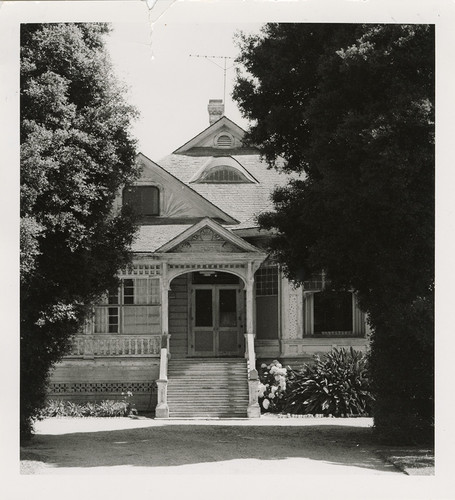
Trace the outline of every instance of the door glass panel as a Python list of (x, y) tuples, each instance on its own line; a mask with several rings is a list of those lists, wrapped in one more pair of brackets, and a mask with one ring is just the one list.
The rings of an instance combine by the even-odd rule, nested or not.
[(208, 327), (213, 326), (212, 297), (212, 290), (208, 289), (195, 289), (195, 327)]
[(195, 352), (213, 352), (213, 331), (198, 331), (194, 333), (195, 343)]
[(236, 295), (237, 291), (234, 289), (219, 289), (219, 327), (237, 327), (237, 318)]
[(219, 331), (219, 351), (223, 353), (230, 353), (237, 352), (238, 348), (237, 343), (237, 330), (231, 331)]

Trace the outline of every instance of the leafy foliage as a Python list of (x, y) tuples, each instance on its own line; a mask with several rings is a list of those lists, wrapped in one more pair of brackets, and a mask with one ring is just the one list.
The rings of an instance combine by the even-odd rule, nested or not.
[(134, 223), (127, 213), (112, 213), (113, 202), (120, 187), (134, 179), (137, 174), (135, 142), (130, 135), (130, 125), (137, 113), (124, 101), (124, 91), (115, 78), (104, 45), (104, 37), (110, 29), (106, 24), (27, 24), (21, 28), (21, 437), (30, 436), (33, 422), (44, 403), (48, 371), (69, 349), (71, 336), (78, 331), (89, 305), (95, 301), (103, 291), (115, 285), (117, 270), (129, 261), (128, 249), (134, 234)]
[(123, 417), (128, 416), (136, 412), (127, 401), (105, 400), (98, 403), (90, 403), (80, 404), (69, 401), (52, 400), (48, 400), (40, 412), (40, 418), (59, 417)]
[(292, 371), (289, 376), (285, 403), (283, 408), (285, 412), (296, 414), (315, 414), (332, 415), (336, 417), (349, 416), (370, 416), (371, 410), (372, 396), (370, 390), (369, 378), (367, 372), (367, 357), (362, 353), (352, 348), (348, 349), (335, 349), (321, 358), (316, 355), (314, 364), (306, 365), (299, 371)]
[(249, 140), (258, 146), (271, 167), (283, 168), (294, 176), (287, 186), (276, 190), (273, 196), (275, 212), (260, 214), (259, 221), (263, 228), (277, 230), (272, 248), (288, 275), (297, 282), (302, 282), (310, 272), (324, 270), (334, 289), (348, 289), (356, 292), (362, 309), (368, 313), (372, 329), (371, 370), (375, 399), (374, 414), (376, 431), (383, 436), (417, 440), (432, 430), (434, 409), (433, 300), (434, 276), (434, 27), (427, 25), (380, 25), (294, 24), (267, 24), (259, 35), (239, 37), (240, 52), (238, 60), (242, 65), (233, 94), (245, 116), (254, 122), (248, 134)]

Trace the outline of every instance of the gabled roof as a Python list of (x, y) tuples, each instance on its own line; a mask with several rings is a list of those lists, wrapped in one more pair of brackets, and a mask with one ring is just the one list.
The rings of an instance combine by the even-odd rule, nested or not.
[(190, 183), (201, 170), (207, 162), (207, 156), (187, 156), (172, 154), (160, 160), (161, 166), (166, 170), (196, 191), (202, 196), (240, 222), (235, 228), (258, 226), (255, 219), (259, 213), (275, 209), (271, 200), (271, 193), (276, 187), (285, 185), (289, 179), (289, 176), (274, 169), (269, 169), (264, 161), (261, 161), (259, 154), (231, 155), (258, 183), (217, 184), (213, 183)]
[[(236, 151), (239, 149), (244, 147), (243, 142), (245, 131), (231, 120), (225, 116), (222, 117), (196, 136), (191, 139), (186, 143), (174, 151), (173, 154), (184, 155), (200, 155), (204, 153), (219, 154), (223, 155), (230, 151)], [(222, 148), (222, 149), (214, 147), (214, 142), (217, 136), (224, 133), (230, 134), (234, 138), (234, 143), (231, 148)], [(255, 148), (245, 148), (250, 151)]]
[(220, 237), (227, 242), (236, 247), (241, 251), (246, 252), (261, 252), (261, 250), (247, 242), (211, 219), (210, 218), (206, 218), (188, 228), (156, 250), (156, 252), (163, 253), (171, 251), (200, 231), (204, 228), (209, 228)]
[(191, 226), (187, 224), (175, 224), (173, 225), (170, 224), (166, 225), (143, 225), (139, 227), (131, 248), (132, 252), (137, 253), (145, 253), (156, 252), (160, 247), (180, 234)]
[(137, 161), (143, 164), (143, 169), (139, 183), (145, 183), (148, 181), (156, 183), (166, 183), (168, 205), (164, 209), (168, 216), (178, 218), (199, 218), (208, 216), (219, 219), (227, 224), (237, 224), (239, 221), (234, 218), (215, 204), (193, 189), (186, 183), (170, 172), (151, 160), (140, 152), (137, 157)]

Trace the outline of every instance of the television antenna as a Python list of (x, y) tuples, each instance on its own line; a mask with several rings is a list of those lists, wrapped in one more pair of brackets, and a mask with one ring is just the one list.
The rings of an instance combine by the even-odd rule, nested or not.
[[(228, 70), (235, 66), (235, 63), (228, 67), (227, 66), (227, 61), (236, 59), (234, 57), (226, 56), (214, 56), (194, 54), (190, 54), (189, 57), (194, 57), (207, 59), (218, 67), (223, 70), (224, 75), (223, 92), (223, 103), (226, 104), (226, 74)], [(218, 64), (214, 59), (223, 59), (224, 62), (223, 65)]]

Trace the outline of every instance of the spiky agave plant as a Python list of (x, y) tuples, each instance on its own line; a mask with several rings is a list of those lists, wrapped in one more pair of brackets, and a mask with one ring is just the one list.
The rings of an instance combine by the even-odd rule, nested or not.
[(344, 416), (362, 416), (369, 415), (371, 411), (372, 396), (370, 391), (366, 356), (361, 352), (355, 351), (352, 347), (348, 350), (343, 348), (333, 350), (322, 357), (315, 355), (313, 365), (305, 365), (300, 371), (293, 371), (290, 375), (284, 408), (286, 412), (297, 414), (315, 414), (332, 415), (337, 417)]

